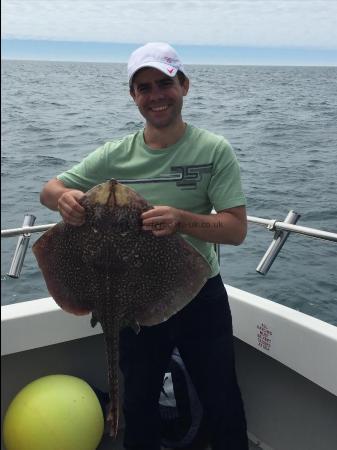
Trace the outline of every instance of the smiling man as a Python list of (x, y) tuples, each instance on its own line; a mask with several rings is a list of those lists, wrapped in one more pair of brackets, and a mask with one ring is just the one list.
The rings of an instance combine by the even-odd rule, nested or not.
[[(152, 135), (156, 129), (165, 130), (175, 130), (179, 137), (182, 135), (185, 129), (185, 125), (182, 120), (181, 113), (183, 102), (183, 97), (187, 94), (189, 86), (188, 78), (184, 78), (180, 83), (177, 77), (171, 77), (154, 68), (143, 68), (133, 76), (131, 88), (131, 94), (141, 113), (146, 120), (146, 135)], [(172, 143), (175, 137), (176, 136), (172, 136)]]
[[(244, 240), (247, 227), (244, 195), (242, 191), (238, 162), (229, 143), (222, 137), (185, 123), (182, 117), (183, 100), (189, 89), (189, 79), (180, 59), (174, 49), (166, 43), (150, 43), (137, 49), (131, 54), (128, 65), (128, 77), (131, 96), (145, 120), (145, 129), (124, 138), (107, 143), (86, 157), (82, 162), (48, 182), (41, 193), (41, 202), (51, 209), (58, 210), (66, 222), (79, 227), (85, 220), (85, 211), (78, 202), (85, 192), (94, 186), (111, 178), (126, 181), (155, 207), (142, 214), (142, 227), (159, 237), (178, 232), (200, 252), (210, 266), (210, 277), (196, 298), (182, 310), (164, 323), (151, 327), (143, 327), (137, 336), (131, 328), (124, 329), (120, 336), (120, 366), (124, 376), (125, 449), (138, 450), (160, 450), (159, 398), (164, 374), (174, 347), (178, 348), (199, 395), (204, 411), (206, 433), (213, 450), (247, 450), (246, 422), (235, 370), (231, 316), (226, 291), (219, 273), (219, 266), (213, 243), (237, 245)], [(211, 214), (213, 207), (218, 214)]]

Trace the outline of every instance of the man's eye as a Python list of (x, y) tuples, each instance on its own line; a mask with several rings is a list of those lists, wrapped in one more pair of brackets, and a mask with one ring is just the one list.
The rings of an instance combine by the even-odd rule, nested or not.
[(149, 89), (147, 86), (140, 86), (137, 88), (138, 92), (143, 93), (147, 92)]
[(165, 80), (161, 82), (161, 86), (168, 87), (166, 86), (171, 86), (173, 84), (172, 80)]

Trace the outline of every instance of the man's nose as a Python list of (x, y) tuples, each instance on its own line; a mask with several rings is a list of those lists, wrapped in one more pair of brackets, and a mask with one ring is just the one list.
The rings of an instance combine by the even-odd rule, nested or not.
[(154, 85), (151, 90), (151, 100), (154, 100), (159, 99), (163, 97), (163, 92), (160, 86)]

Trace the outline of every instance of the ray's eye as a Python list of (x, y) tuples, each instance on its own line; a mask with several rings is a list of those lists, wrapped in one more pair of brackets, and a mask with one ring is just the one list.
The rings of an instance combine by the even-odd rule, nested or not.
[(125, 218), (123, 218), (119, 220), (117, 224), (117, 231), (123, 233), (127, 232), (130, 228), (130, 226), (129, 221)]

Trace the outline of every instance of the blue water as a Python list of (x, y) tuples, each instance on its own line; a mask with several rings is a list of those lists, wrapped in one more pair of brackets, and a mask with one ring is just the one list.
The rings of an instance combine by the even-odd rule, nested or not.
[[(306, 226), (337, 232), (337, 68), (225, 66), (189, 66), (191, 89), (184, 106), (184, 120), (225, 136), (233, 145), (241, 166), (243, 183), (248, 202), (248, 215), (283, 220), (291, 208), (302, 215), (299, 224)], [(5, 61), (2, 67), (3, 85), (2, 116), (2, 229), (21, 226), (25, 212), (37, 215), (37, 224), (58, 222), (59, 216), (39, 205), (39, 193), (44, 182), (80, 160), (104, 142), (133, 132), (143, 127), (143, 121), (129, 96), (124, 64), (117, 64)], [(226, 283), (268, 298), (337, 325), (337, 244), (292, 234), (266, 277), (257, 274), (255, 269), (272, 239), (272, 233), (257, 225), (251, 225), (246, 241), (239, 247), (222, 246), (221, 272)], [(27, 255), (20, 280), (13, 280), (6, 276), (18, 238), (2, 239), (2, 305), (48, 296), (43, 280), (30, 250)], [(33, 235), (31, 243), (39, 236)]]

